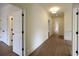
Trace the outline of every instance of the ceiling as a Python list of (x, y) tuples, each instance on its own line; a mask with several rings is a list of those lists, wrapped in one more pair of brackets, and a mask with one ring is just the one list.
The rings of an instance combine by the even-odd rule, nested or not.
[[(45, 10), (51, 14), (51, 13), (49, 11), (50, 8), (53, 7), (59, 7), (60, 9), (58, 13), (55, 13), (58, 15), (62, 15), (68, 6), (72, 4), (70, 3), (40, 3), (40, 4)], [(56, 15), (54, 14), (52, 14), (52, 15)]]
[[(45, 10), (51, 14), (49, 11), (50, 8), (53, 7), (59, 7), (60, 9), (58, 13), (56, 14), (58, 15), (62, 15), (69, 5), (73, 4), (71, 3), (39, 3)], [(7, 4), (5, 3), (0, 3), (0, 8), (1, 8), (5, 5)], [(17, 4), (16, 2), (15, 6), (16, 4), (19, 5), (24, 5), (22, 6), (26, 5), (25, 8), (27, 5), (26, 4), (28, 3), (23, 4), (19, 3)], [(54, 15), (53, 13), (52, 15)]]
[[(42, 7), (48, 12), (54, 16), (55, 14), (50, 13), (49, 10), (51, 7), (59, 7), (60, 9), (58, 13), (56, 13), (56, 15), (62, 15), (64, 12), (67, 6), (68, 7), (69, 4), (68, 3), (36, 3), (38, 4)], [(29, 4), (29, 3), (19, 3), (17, 4), (16, 2), (14, 5), (16, 5), (16, 6), (25, 7), (29, 6), (27, 4)], [(26, 6), (25, 6), (26, 5)]]

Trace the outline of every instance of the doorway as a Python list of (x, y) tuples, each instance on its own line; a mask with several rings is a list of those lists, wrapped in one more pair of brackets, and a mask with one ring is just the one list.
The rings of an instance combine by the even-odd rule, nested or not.
[(55, 35), (59, 35), (64, 37), (64, 13), (60, 14), (49, 14), (50, 16), (48, 23), (48, 25), (50, 36), (54, 34)]
[(24, 28), (23, 30), (24, 25), (22, 24), (24, 24), (23, 20), (24, 18), (22, 9), (21, 9), (17, 7), (12, 5), (12, 6), (14, 9), (11, 14), (12, 15), (8, 17), (8, 42), (10, 47), (11, 45), (13, 52), (14, 52), (19, 55), (22, 56), (24, 55), (24, 41), (23, 43), (24, 39)]
[(23, 36), (22, 29), (22, 10), (19, 8), (17, 8), (17, 12), (16, 10), (13, 14), (14, 21), (13, 19), (14, 23), (13, 21), (13, 34), (14, 32), (13, 39), (13, 52), (17, 53), (18, 55), (22, 56), (23, 50), (22, 44), (23, 42), (22, 43), (23, 39), (22, 36), (23, 38), (22, 34)]
[[(64, 39), (64, 12), (62, 14), (49, 14), (50, 15), (49, 22), (48, 22), (48, 25), (49, 26), (48, 29), (49, 29), (49, 33), (50, 33), (50, 38), (49, 38), (49, 41), (52, 41), (51, 45), (52, 45), (52, 47), (55, 47), (53, 45), (56, 44), (56, 47), (55, 48), (53, 48), (53, 51), (56, 52), (56, 55), (68, 55), (69, 56), (73, 55), (71, 54), (72, 46), (71, 46), (71, 41), (67, 40)], [(53, 43), (55, 43), (53, 44)], [(55, 51), (55, 50), (57, 50)], [(54, 41), (54, 42), (53, 42)], [(59, 51), (60, 50), (60, 51)], [(55, 53), (54, 54), (55, 54)]]

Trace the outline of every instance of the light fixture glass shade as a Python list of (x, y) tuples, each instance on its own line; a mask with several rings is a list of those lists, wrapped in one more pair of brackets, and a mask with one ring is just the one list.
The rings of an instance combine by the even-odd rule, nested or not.
[(56, 13), (56, 11), (52, 12), (50, 13)]
[(55, 12), (59, 11), (60, 8), (58, 7), (52, 7), (52, 9), (51, 7), (49, 11), (53, 13), (57, 13)]

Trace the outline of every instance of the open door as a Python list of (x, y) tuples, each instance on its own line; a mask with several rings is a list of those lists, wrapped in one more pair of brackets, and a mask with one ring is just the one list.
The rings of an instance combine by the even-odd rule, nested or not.
[(22, 10), (20, 9), (16, 11), (13, 13), (13, 52), (14, 52), (19, 55), (22, 56)]
[(13, 34), (12, 36), (13, 30), (13, 17), (11, 16), (9, 16), (8, 23), (8, 38), (9, 42), (8, 40), (9, 46), (13, 46)]

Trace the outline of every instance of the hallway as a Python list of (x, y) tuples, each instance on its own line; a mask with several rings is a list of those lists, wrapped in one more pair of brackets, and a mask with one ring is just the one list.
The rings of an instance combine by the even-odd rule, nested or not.
[(71, 45), (67, 44), (66, 41), (64, 41), (63, 37), (58, 36), (60, 37), (53, 35), (55, 36), (53, 36), (42, 44), (38, 49), (33, 52), (30, 56), (71, 56)]
[(19, 56), (13, 52), (11, 47), (7, 46), (6, 44), (1, 41), (0, 42), (0, 56)]

